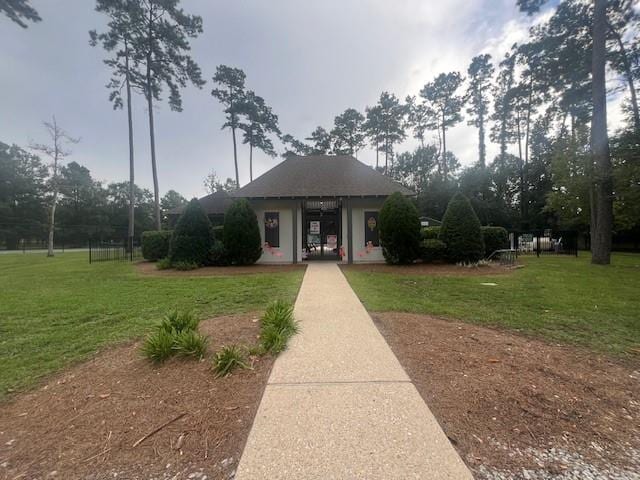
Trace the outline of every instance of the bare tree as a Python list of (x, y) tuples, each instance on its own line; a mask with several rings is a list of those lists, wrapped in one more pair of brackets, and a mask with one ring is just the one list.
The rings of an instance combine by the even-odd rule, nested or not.
[(70, 144), (77, 144), (79, 139), (72, 137), (63, 129), (58, 124), (54, 115), (51, 122), (43, 122), (50, 139), (50, 143), (32, 143), (30, 148), (50, 158), (51, 162), (50, 166), (51, 172), (51, 176), (49, 181), (51, 194), (51, 203), (49, 211), (48, 226), (48, 248), (47, 257), (54, 257), (54, 244), (55, 216), (60, 186), (59, 181), (59, 177), (60, 163), (72, 153), (66, 147)]

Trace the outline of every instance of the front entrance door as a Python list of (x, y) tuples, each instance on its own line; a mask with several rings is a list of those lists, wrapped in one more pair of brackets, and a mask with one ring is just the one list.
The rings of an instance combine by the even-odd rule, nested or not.
[[(310, 209), (305, 211), (303, 242), (303, 249), (308, 260), (340, 260), (340, 243), (339, 245), (340, 232), (339, 209), (336, 204), (334, 208)], [(321, 202), (324, 208), (326, 203)]]

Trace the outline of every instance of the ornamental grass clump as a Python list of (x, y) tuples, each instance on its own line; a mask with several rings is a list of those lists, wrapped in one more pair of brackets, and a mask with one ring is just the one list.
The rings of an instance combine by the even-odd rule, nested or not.
[(270, 304), (262, 317), (261, 321), (260, 344), (264, 351), (270, 353), (277, 354), (285, 350), (289, 340), (294, 334), (298, 332), (298, 326), (293, 315), (293, 305), (287, 301), (277, 300)]
[(206, 352), (208, 340), (206, 337), (193, 330), (187, 330), (179, 333), (175, 334), (173, 348), (178, 356), (185, 357), (193, 357), (201, 360)]
[(147, 336), (142, 347), (142, 352), (144, 356), (155, 363), (161, 363), (174, 355), (178, 355), (182, 357), (193, 357), (199, 359), (203, 357), (206, 352), (208, 342), (206, 337), (197, 332), (199, 321), (191, 312), (181, 312), (174, 310), (166, 314), (155, 332)]
[(213, 367), (217, 377), (223, 377), (228, 375), (236, 368), (250, 368), (246, 361), (246, 354), (242, 347), (235, 345), (230, 345), (228, 346), (224, 346), (220, 351), (216, 353), (213, 364)]
[(173, 349), (174, 343), (174, 334), (163, 329), (159, 329), (154, 333), (149, 335), (145, 340), (142, 347), (142, 351), (143, 355), (153, 362), (156, 363), (160, 363), (166, 360), (173, 355), (174, 351)]
[(180, 313), (176, 308), (164, 316), (159, 328), (170, 333), (180, 333), (184, 331), (196, 331), (199, 324), (199, 321), (191, 311), (184, 312)]

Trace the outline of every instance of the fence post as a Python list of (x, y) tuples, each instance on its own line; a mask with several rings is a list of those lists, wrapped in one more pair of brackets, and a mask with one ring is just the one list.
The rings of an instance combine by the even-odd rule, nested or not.
[(537, 244), (536, 253), (538, 258), (540, 257), (541, 247), (541, 237), (539, 233), (537, 235)]
[(91, 237), (89, 237), (89, 262), (91, 265), (92, 261), (92, 246)]

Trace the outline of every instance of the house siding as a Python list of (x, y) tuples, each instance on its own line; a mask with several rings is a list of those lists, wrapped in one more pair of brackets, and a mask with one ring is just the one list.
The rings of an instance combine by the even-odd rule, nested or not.
[[(257, 263), (263, 264), (284, 263), (293, 263), (293, 211), (294, 207), (293, 202), (285, 200), (254, 200), (251, 203), (257, 217), (260, 232), (263, 251), (261, 256)], [(270, 249), (265, 248), (265, 212), (279, 212), (279, 247), (274, 247)], [(300, 232), (301, 219), (298, 216), (298, 232)]]
[(377, 263), (384, 262), (384, 258), (381, 247), (374, 247), (370, 250), (366, 250), (365, 235), (365, 212), (370, 211), (380, 211), (380, 210), (385, 199), (352, 199), (353, 231), (353, 263)]

